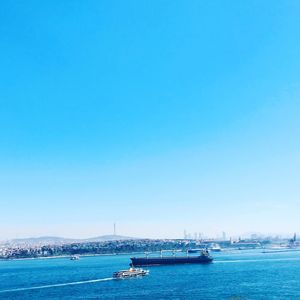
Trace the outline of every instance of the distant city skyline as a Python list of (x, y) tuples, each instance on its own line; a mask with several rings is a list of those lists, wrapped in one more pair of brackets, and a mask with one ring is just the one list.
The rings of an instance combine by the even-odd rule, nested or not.
[(245, 232), (281, 233), (292, 234), (299, 229), (300, 165), (300, 76), (299, 1), (229, 1), (150, 1), (79, 1), (39, 2), (29, 1), (2, 2), (0, 14), (0, 216), (0, 239), (35, 236), (91, 237), (111, 233), (116, 222), (118, 234), (138, 237), (181, 238), (185, 229), (193, 235), (198, 232), (211, 236), (225, 232), (227, 237)]
[(165, 239), (194, 239), (198, 240), (205, 239), (210, 239), (227, 240), (241, 238), (239, 237), (245, 238), (264, 237), (277, 237), (275, 236), (286, 238), (291, 237), (291, 238), (298, 234), (294, 231), (288, 232), (241, 232), (232, 233), (228, 234), (224, 231), (212, 233), (209, 234), (205, 232), (191, 232), (184, 230), (182, 234), (178, 233), (177, 235), (171, 236), (165, 235), (159, 236), (155, 234), (151, 236), (146, 236), (138, 235), (134, 234), (130, 235), (123, 231), (121, 235), (117, 233), (117, 224), (113, 222), (113, 228), (111, 231), (107, 232), (94, 233), (93, 235), (70, 235), (52, 234), (48, 235), (40, 233), (41, 234), (23, 235), (17, 235), (4, 238), (5, 239), (1, 238), (0, 241), (19, 239), (47, 237), (55, 237), (77, 239), (81, 239), (98, 237), (105, 236), (120, 236), (136, 238), (140, 238)]

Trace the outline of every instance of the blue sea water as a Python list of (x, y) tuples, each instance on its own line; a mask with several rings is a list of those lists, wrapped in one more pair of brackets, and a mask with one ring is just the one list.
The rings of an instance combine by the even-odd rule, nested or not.
[(112, 272), (129, 267), (128, 266), (130, 256), (126, 255), (83, 257), (79, 260), (73, 262), (67, 258), (28, 260), (0, 261), (0, 299), (20, 299), (24, 300), (41, 299), (188, 299), (300, 299), (300, 252), (270, 253), (263, 253), (257, 250), (247, 251), (223, 252), (214, 254), (214, 263), (207, 265), (185, 265), (150, 267), (150, 275), (143, 278), (120, 280), (111, 279)]

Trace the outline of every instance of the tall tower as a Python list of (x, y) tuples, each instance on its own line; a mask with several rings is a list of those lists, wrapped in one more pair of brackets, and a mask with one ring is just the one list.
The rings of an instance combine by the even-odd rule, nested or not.
[(226, 239), (226, 234), (223, 230), (222, 234), (222, 238), (224, 242)]

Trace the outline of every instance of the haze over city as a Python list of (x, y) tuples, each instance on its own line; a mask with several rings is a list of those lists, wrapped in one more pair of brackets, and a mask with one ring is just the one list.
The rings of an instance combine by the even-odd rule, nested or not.
[(227, 236), (252, 232), (290, 234), (299, 231), (300, 107), (300, 74), (299, 5), (297, 1), (234, 2), (229, 6), (221, 5), (222, 1), (204, 2), (165, 1), (156, 3), (135, 1), (92, 1), (38, 2), (34, 5), (16, 1), (2, 3), (0, 14), (0, 183), (0, 240), (15, 238), (47, 235), (77, 238), (91, 237), (112, 233), (113, 223), (117, 222), (117, 233), (124, 236), (159, 238), (181, 238), (184, 230), (215, 236), (226, 232)]

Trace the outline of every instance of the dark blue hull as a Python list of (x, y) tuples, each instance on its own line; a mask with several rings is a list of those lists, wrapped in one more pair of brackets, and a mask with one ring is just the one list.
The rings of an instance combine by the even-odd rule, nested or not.
[(159, 257), (137, 258), (135, 257), (131, 258), (132, 263), (130, 264), (133, 266), (139, 266), (164, 265), (185, 264), (204, 264), (211, 263), (214, 259), (210, 256), (191, 256), (189, 257)]

